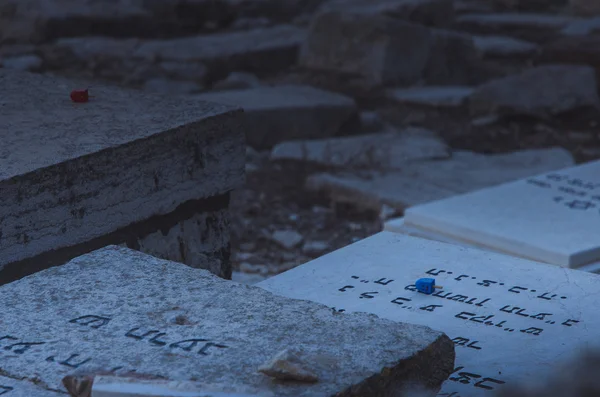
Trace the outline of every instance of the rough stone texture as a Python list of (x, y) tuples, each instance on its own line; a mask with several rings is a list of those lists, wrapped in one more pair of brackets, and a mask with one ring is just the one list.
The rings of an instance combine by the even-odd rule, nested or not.
[(148, 41), (140, 45), (133, 53), (134, 58), (149, 60), (165, 60), (183, 62), (194, 62), (201, 61), (209, 68), (211, 81), (224, 78), (232, 71), (246, 71), (254, 73), (260, 76), (285, 69), (296, 63), (299, 49), (306, 36), (305, 30), (292, 26), (282, 25), (270, 28), (262, 28), (249, 31), (221, 33), (165, 40)]
[(387, 91), (386, 98), (396, 103), (410, 105), (416, 105), (430, 107), (448, 108), (459, 107), (463, 105), (475, 89), (471, 87), (461, 86), (425, 86), (423, 87), (418, 87), (391, 89)]
[(198, 213), (187, 219), (180, 221), (169, 230), (158, 230), (146, 235), (133, 238), (126, 242), (127, 246), (163, 259), (179, 262), (195, 268), (203, 268), (214, 274), (227, 279), (231, 278), (231, 267), (229, 262), (230, 224), (228, 208)]
[(596, 33), (600, 30), (600, 17), (596, 17), (592, 18), (589, 18), (577, 20), (572, 22), (566, 26), (561, 30), (561, 34), (567, 36), (584, 36)]
[(596, 16), (600, 15), (600, 2), (596, 0), (569, 0), (569, 5), (572, 12), (576, 15), (586, 16), (587, 17), (592, 16)]
[(348, 0), (330, 0), (323, 5), (319, 11), (334, 10), (346, 10), (350, 9), (361, 13), (368, 14), (383, 15), (428, 26), (447, 28), (452, 26), (454, 22), (454, 6), (452, 0)]
[[(398, 323), (367, 314), (341, 314), (323, 305), (280, 297), (260, 289), (222, 280), (205, 271), (158, 259), (135, 251), (111, 246), (77, 258), (65, 265), (46, 270), (0, 288), (0, 299), (5, 305), (2, 327), (3, 334), (0, 369), (6, 376), (36, 378), (39, 385), (49, 389), (62, 390), (61, 379), (74, 371), (68, 364), (79, 365), (75, 371), (80, 374), (110, 371), (118, 375), (132, 372), (179, 381), (196, 380), (212, 384), (225, 384), (252, 387), (266, 395), (305, 397), (319, 395), (360, 396), (402, 395), (403, 388), (422, 382), (435, 393), (454, 368), (454, 345), (448, 337), (427, 327)], [(290, 347), (303, 349), (312, 369), (321, 380), (313, 385), (275, 382), (258, 372), (258, 368), (278, 352)]]
[(260, 87), (252, 89), (223, 91), (200, 94), (196, 98), (207, 101), (242, 107), (245, 114), (246, 143), (257, 149), (267, 149), (280, 142), (288, 140), (329, 137), (335, 135), (348, 121), (358, 117), (358, 111), (354, 100), (348, 97), (308, 86), (292, 85), (273, 87)]
[(37, 386), (32, 382), (25, 380), (15, 379), (6, 377), (0, 375), (0, 394), (4, 397), (65, 397), (65, 394), (45, 389)]
[(597, 72), (600, 71), (600, 36), (593, 35), (591, 36), (581, 36), (565, 37), (551, 42), (544, 45), (538, 58), (538, 63), (553, 63), (574, 64), (585, 65), (593, 67)]
[(61, 37), (89, 36), (140, 37), (156, 37), (160, 35), (190, 34), (204, 30), (206, 26), (225, 26), (232, 18), (235, 12), (226, 0), (187, 0), (177, 1), (127, 0), (4, 0), (0, 6), (0, 42), (33, 42), (48, 41)]
[[(177, 101), (109, 87), (94, 87), (90, 103), (74, 104), (69, 99), (69, 92), (76, 87), (74, 82), (37, 75), (0, 71), (0, 91), (7, 94), (0, 99), (3, 116), (0, 120), (0, 130), (8, 131), (0, 150), (0, 237), (0, 266), (32, 258), (39, 255), (89, 242), (153, 217), (168, 215), (187, 202), (226, 195), (230, 190), (242, 184), (244, 179), (244, 155), (243, 132), (240, 126), (241, 112), (225, 106), (197, 101)], [(226, 208), (227, 196), (214, 206), (214, 211)], [(208, 208), (197, 208), (201, 213)]]
[(362, 169), (402, 169), (408, 163), (421, 160), (448, 158), (450, 154), (449, 147), (432, 132), (421, 128), (410, 128), (404, 131), (380, 133), (348, 137), (309, 141), (299, 141), (285, 142), (278, 145), (271, 151), (271, 160), (294, 160), (311, 162), (327, 166)]
[(547, 65), (530, 69), (518, 75), (510, 76), (491, 81), (478, 87), (469, 99), (471, 112), (475, 115), (489, 114), (508, 115), (527, 115), (539, 117), (547, 117), (582, 108), (594, 108), (600, 106), (600, 100), (597, 93), (595, 72), (593, 68), (585, 66), (555, 65)]
[(488, 58), (523, 57), (534, 55), (539, 50), (539, 46), (537, 44), (522, 40), (506, 36), (474, 36), (473, 38), (475, 46), (483, 55), (483, 56)]
[(462, 15), (456, 18), (458, 26), (463, 29), (477, 33), (486, 34), (498, 34), (516, 37), (536, 42), (543, 41), (556, 36), (564, 27), (577, 19), (567, 16), (530, 13), (516, 13), (506, 13), (472, 14)]
[(477, 53), (470, 37), (454, 32), (433, 29), (423, 26), (379, 15), (363, 14), (357, 12), (325, 11), (315, 17), (309, 29), (308, 37), (301, 50), (300, 65), (310, 70), (332, 72), (356, 77), (364, 80), (365, 84), (376, 86), (384, 84), (409, 85), (424, 79), (431, 84), (465, 84), (472, 78), (470, 69), (476, 61)]
[(327, 192), (334, 201), (352, 203), (361, 207), (379, 211), (384, 204), (401, 211), (414, 205), (436, 200), (538, 174), (571, 166), (574, 162), (570, 154), (565, 149), (557, 149), (532, 150), (496, 155), (485, 155), (468, 152), (455, 152), (449, 160), (419, 162), (403, 168), (401, 171), (385, 172), (366, 172), (360, 175), (346, 173), (332, 174), (315, 174), (307, 179), (307, 188)]

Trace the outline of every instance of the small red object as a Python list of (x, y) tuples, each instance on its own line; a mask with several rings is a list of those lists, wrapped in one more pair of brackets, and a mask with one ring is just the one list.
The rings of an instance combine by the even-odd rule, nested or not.
[(74, 90), (70, 93), (70, 97), (73, 102), (80, 103), (88, 102), (89, 100), (89, 94), (88, 90), (90, 89), (86, 89), (84, 90)]

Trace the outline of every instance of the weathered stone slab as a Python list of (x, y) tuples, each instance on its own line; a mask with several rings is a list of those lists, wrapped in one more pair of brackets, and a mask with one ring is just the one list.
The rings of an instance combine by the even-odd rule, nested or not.
[(473, 92), (475, 88), (464, 86), (425, 86), (421, 87), (401, 88), (388, 90), (386, 98), (400, 104), (424, 106), (429, 107), (451, 108), (462, 106)]
[(514, 255), (565, 267), (576, 267), (600, 260), (600, 245), (598, 238), (600, 230), (600, 161), (552, 172), (463, 195), (410, 208), (405, 211), (405, 223), (484, 246)]
[[(421, 383), (435, 391), (453, 369), (455, 348), (446, 336), (429, 328), (397, 323), (366, 314), (342, 315), (323, 305), (279, 297), (261, 289), (223, 280), (205, 271), (162, 260), (131, 250), (110, 246), (0, 288), (0, 299), (6, 306), (3, 314), (0, 369), (9, 376), (36, 377), (41, 386), (62, 390), (61, 379), (68, 374), (98, 373), (104, 371), (118, 375), (130, 373), (179, 381), (193, 380), (201, 383), (240, 386), (253, 389), (263, 396), (313, 396), (317, 395), (364, 396), (387, 395)], [(301, 359), (318, 377), (317, 383), (277, 382), (257, 370), (282, 351), (290, 348), (302, 351)]]
[[(94, 96), (88, 103), (74, 104), (69, 99), (69, 92), (76, 87), (74, 82), (38, 75), (1, 71), (0, 75), (1, 107), (0, 129), (7, 132), (0, 149), (0, 268), (10, 264), (12, 271), (19, 271), (19, 267), (38, 266), (42, 263), (61, 263), (73, 257), (108, 244), (127, 243), (131, 246), (147, 245), (156, 231), (166, 236), (163, 245), (171, 245), (177, 240), (182, 254), (169, 259), (180, 259), (186, 251), (213, 247), (203, 253), (228, 258), (228, 234), (218, 234), (227, 228), (228, 192), (243, 183), (245, 146), (240, 125), (241, 111), (222, 105), (196, 101), (180, 101), (109, 87), (94, 87), (90, 93)], [(184, 227), (192, 233), (173, 236), (171, 229), (183, 228), (181, 222), (201, 223)], [(231, 270), (225, 262), (220, 275), (228, 276)], [(44, 254), (43, 259), (30, 260)], [(198, 260), (187, 257), (184, 262)], [(157, 245), (153, 250), (162, 251)]]
[[(345, 313), (368, 312), (397, 321), (409, 321), (442, 329), (456, 344), (456, 370), (444, 384), (439, 396), (461, 396), (478, 397), (491, 395), (518, 382), (533, 383), (542, 380), (565, 360), (576, 357), (580, 351), (600, 347), (596, 330), (600, 323), (596, 310), (600, 280), (597, 275), (548, 265), (507, 256), (387, 232), (383, 232), (261, 282), (258, 286), (280, 295), (298, 299), (306, 299), (325, 304)], [(420, 278), (435, 278), (435, 284), (442, 287), (430, 295), (417, 292), (414, 283)]]
[(519, 13), (513, 12), (509, 13), (464, 14), (456, 18), (458, 26), (464, 29), (475, 33), (508, 35), (536, 42), (545, 40), (549, 38), (554, 37), (566, 26), (577, 19), (573, 17), (560, 15), (532, 13)]
[(475, 46), (485, 57), (491, 58), (520, 57), (533, 56), (539, 49), (539, 45), (526, 41), (507, 36), (474, 36), (473, 38)]
[(451, 27), (454, 23), (454, 5), (452, 0), (349, 0), (330, 0), (321, 6), (320, 11), (331, 10), (346, 10), (351, 9), (361, 13), (387, 16), (430, 26), (445, 28)]
[(345, 169), (377, 169), (381, 170), (400, 169), (414, 161), (446, 158), (450, 157), (450, 151), (446, 144), (432, 132), (421, 128), (410, 128), (404, 131), (397, 131), (347, 137), (316, 140), (310, 141), (294, 141), (281, 143), (274, 147), (271, 153), (271, 160), (291, 160), (304, 161), (332, 167), (341, 167)]
[(475, 115), (525, 115), (543, 118), (575, 110), (600, 107), (600, 101), (597, 91), (597, 83), (594, 69), (587, 66), (563, 65), (546, 65), (528, 69), (520, 74), (493, 80), (478, 87), (469, 98), (471, 112)]
[(148, 41), (140, 45), (133, 53), (133, 57), (148, 60), (163, 60), (183, 62), (202, 62), (208, 67), (212, 80), (224, 78), (232, 71), (246, 71), (254, 73), (260, 76), (285, 69), (296, 63), (300, 46), (306, 36), (305, 30), (289, 25), (281, 25), (269, 28), (261, 28), (248, 31), (219, 33), (210, 35), (204, 35), (165, 40), (158, 40)]
[(323, 11), (314, 18), (309, 29), (308, 37), (300, 52), (300, 64), (310, 70), (331, 72), (363, 79), (365, 84), (373, 86), (386, 85), (411, 85), (421, 80), (431, 84), (466, 84), (473, 78), (471, 70), (477, 59), (477, 52), (470, 37), (456, 32), (434, 29), (385, 16), (360, 12), (351, 9), (347, 11)]
[(561, 34), (567, 36), (584, 36), (588, 35), (593, 34), (600, 30), (600, 17), (595, 17), (593, 18), (589, 18), (577, 20), (572, 22), (566, 26), (561, 30)]
[(32, 42), (49, 41), (62, 37), (90, 36), (137, 37), (155, 37), (197, 33), (206, 30), (206, 26), (218, 27), (227, 24), (231, 19), (235, 11), (226, 0), (189, 0), (175, 1), (119, 0), (106, 1), (99, 0), (3, 0), (0, 10), (0, 42)]
[(424, 161), (407, 164), (402, 170), (389, 172), (367, 171), (360, 174), (345, 172), (334, 174), (315, 174), (307, 179), (307, 188), (325, 192), (335, 201), (352, 203), (358, 206), (372, 209), (378, 211), (383, 204), (399, 210), (415, 205), (437, 200), (530, 176), (563, 168), (574, 164), (574, 160), (568, 151), (561, 148), (553, 148), (541, 150), (529, 150), (497, 155), (486, 155), (469, 152), (455, 152), (450, 159), (433, 161)]
[(595, 0), (569, 0), (570, 7), (574, 14), (578, 15), (587, 16), (595, 16), (600, 15), (600, 3)]
[(584, 65), (593, 67), (597, 73), (600, 69), (600, 53), (598, 49), (600, 48), (600, 36), (596, 35), (578, 36), (564, 37), (554, 41), (550, 42), (543, 46), (537, 61), (541, 63), (558, 63)]
[(314, 88), (309, 86), (293, 85), (268, 87), (267, 86), (241, 90), (231, 90), (201, 94), (195, 97), (201, 100), (236, 106), (244, 109), (245, 117), (246, 142), (255, 148), (260, 149), (270, 148), (277, 143), (288, 140), (319, 138), (332, 136), (339, 132), (343, 125), (354, 117), (358, 117), (358, 109), (353, 99), (343, 95)]
[(65, 394), (50, 390), (45, 389), (36, 385), (32, 382), (25, 380), (19, 380), (6, 377), (0, 375), (0, 395), (7, 397), (65, 397)]

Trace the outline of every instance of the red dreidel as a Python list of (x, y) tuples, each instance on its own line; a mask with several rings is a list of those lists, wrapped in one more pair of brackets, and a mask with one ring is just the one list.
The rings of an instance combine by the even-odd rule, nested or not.
[(71, 91), (70, 96), (71, 100), (76, 103), (83, 103), (88, 102), (90, 97), (89, 92), (89, 87), (88, 89), (82, 90), (75, 90)]

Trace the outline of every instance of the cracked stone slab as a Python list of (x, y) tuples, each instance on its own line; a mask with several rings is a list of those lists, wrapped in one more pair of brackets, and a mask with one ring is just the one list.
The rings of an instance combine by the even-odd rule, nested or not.
[[(556, 374), (563, 361), (580, 358), (580, 351), (593, 351), (600, 346), (597, 335), (600, 320), (597, 315), (598, 295), (600, 279), (597, 275), (500, 254), (393, 233), (382, 232), (268, 279), (256, 285), (279, 295), (297, 299), (304, 299), (334, 307), (344, 313), (369, 312), (392, 320), (413, 322), (441, 329), (456, 343), (456, 370), (442, 386), (440, 396), (488, 397), (523, 382), (527, 386), (540, 382), (545, 383), (548, 375)], [(433, 278), (439, 288), (430, 295), (418, 292), (414, 283), (421, 278)]]
[[(223, 196), (244, 182), (244, 136), (240, 125), (241, 111), (227, 106), (194, 100), (178, 100), (110, 87), (95, 87), (91, 89), (92, 98), (89, 103), (75, 104), (69, 100), (69, 91), (78, 88), (77, 82), (34, 74), (0, 71), (1, 108), (0, 129), (7, 132), (0, 149), (0, 267), (60, 249), (85, 243), (152, 218), (169, 215), (186, 203)], [(223, 209), (223, 204), (214, 204), (215, 210)], [(200, 213), (207, 208), (197, 208)]]
[(432, 131), (416, 127), (412, 127), (399, 131), (393, 131), (347, 137), (301, 141), (282, 142), (273, 148), (270, 157), (271, 161), (286, 160), (303, 161), (333, 167), (338, 167), (346, 169), (394, 169), (398, 170), (413, 162), (435, 159), (450, 158), (450, 150), (445, 143)]
[[(328, 395), (365, 397), (387, 395), (421, 383), (434, 395), (454, 368), (454, 345), (446, 335), (430, 328), (386, 320), (370, 314), (341, 314), (324, 305), (277, 296), (262, 289), (221, 279), (206, 271), (159, 259), (133, 250), (110, 246), (76, 258), (63, 266), (52, 268), (0, 287), (0, 300), (5, 304), (0, 331), (0, 371), (8, 376), (33, 379), (45, 388), (63, 390), (61, 380), (68, 375), (94, 374), (124, 376), (134, 373), (149, 378), (227, 385), (251, 388), (262, 396), (303, 396)], [(279, 352), (287, 348), (303, 349), (303, 364), (318, 376), (319, 382), (312, 384), (274, 381), (257, 370)]]

